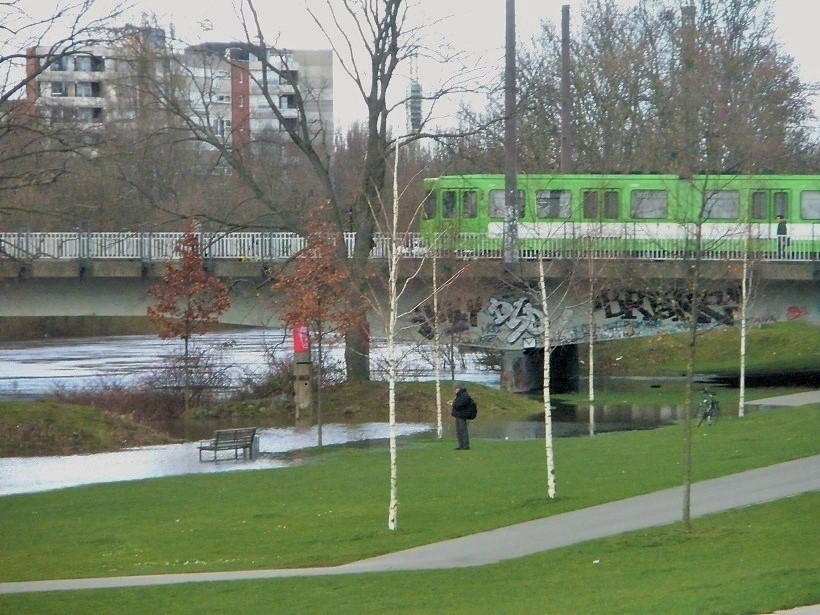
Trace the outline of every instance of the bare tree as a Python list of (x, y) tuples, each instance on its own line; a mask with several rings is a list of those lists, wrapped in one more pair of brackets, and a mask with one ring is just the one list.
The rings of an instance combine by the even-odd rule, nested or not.
[[(661, 2), (640, 2), (627, 8), (613, 0), (588, 0), (584, 5), (573, 45), (572, 81), (574, 94), (573, 141), (579, 172), (677, 172), (682, 158), (691, 157), (695, 172), (754, 173), (762, 170), (803, 171), (816, 167), (816, 134), (812, 133), (811, 98), (817, 87), (800, 81), (794, 62), (774, 39), (770, 0), (665, 0)], [(558, 99), (560, 39), (554, 28), (546, 24), (540, 37), (521, 56), (522, 160), (527, 170), (557, 168), (559, 114)], [(693, 42), (689, 60), (684, 60), (684, 31), (679, 9), (692, 4), (698, 9), (691, 22), (697, 37)], [(698, 140), (686, 138), (682, 110), (695, 104), (701, 111), (692, 110)], [(686, 83), (686, 70), (696, 77)]]

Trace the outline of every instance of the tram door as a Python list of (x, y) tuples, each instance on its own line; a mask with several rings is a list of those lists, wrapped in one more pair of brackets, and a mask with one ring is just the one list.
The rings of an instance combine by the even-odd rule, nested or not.
[[(758, 234), (763, 229), (762, 235), (773, 235), (776, 222), (777, 216), (782, 216), (788, 220), (789, 218), (789, 196), (787, 192), (783, 191), (771, 191), (762, 190), (752, 192), (750, 218), (753, 223), (760, 224)], [(769, 233), (764, 232), (766, 227), (768, 227)], [(767, 225), (762, 228), (760, 228), (763, 225)]]

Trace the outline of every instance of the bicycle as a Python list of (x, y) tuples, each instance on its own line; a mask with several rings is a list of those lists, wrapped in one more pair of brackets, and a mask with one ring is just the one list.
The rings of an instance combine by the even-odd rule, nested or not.
[(705, 419), (710, 427), (716, 421), (720, 411), (719, 403), (714, 393), (704, 388), (703, 393), (703, 397), (699, 407), (700, 419), (697, 424), (699, 427)]

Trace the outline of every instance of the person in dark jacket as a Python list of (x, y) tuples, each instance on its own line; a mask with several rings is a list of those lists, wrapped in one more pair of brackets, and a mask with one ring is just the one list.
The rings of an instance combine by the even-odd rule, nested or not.
[(789, 240), (786, 219), (781, 215), (777, 215), (777, 226), (776, 230), (777, 240), (777, 255), (778, 259), (783, 259), (786, 255), (787, 249), (789, 245)]
[(471, 419), (475, 418), (476, 408), (475, 402), (463, 386), (456, 384), (454, 387), (455, 397), (452, 403), (451, 415), (455, 418), (458, 446), (455, 450), (469, 450), (470, 448), (467, 421)]

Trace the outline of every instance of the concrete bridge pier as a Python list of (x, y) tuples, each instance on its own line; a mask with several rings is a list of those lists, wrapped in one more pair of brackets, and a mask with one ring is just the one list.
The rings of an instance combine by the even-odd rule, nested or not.
[[(512, 392), (522, 393), (540, 390), (543, 388), (543, 371), (544, 351), (542, 347), (522, 350), (508, 351), (502, 352), (501, 383), (502, 389)], [(550, 392), (555, 393), (564, 393), (577, 392), (579, 388), (580, 369), (578, 344), (556, 346), (550, 354)]]

